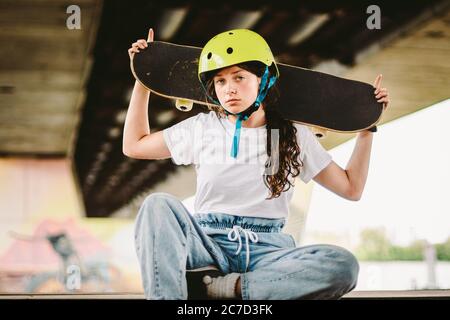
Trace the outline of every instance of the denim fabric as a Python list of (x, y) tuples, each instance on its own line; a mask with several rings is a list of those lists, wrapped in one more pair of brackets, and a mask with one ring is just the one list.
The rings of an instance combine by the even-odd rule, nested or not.
[(140, 266), (142, 281), (146, 299), (187, 299), (186, 271), (215, 264), (223, 273), (237, 272), (241, 274), (241, 291), (244, 300), (287, 299), (338, 299), (356, 286), (359, 268), (356, 258), (346, 249), (332, 245), (315, 245), (296, 247), (294, 237), (282, 232), (286, 219), (275, 219), (259, 218), (231, 215), (224, 213), (190, 214), (180, 200), (167, 193), (153, 193), (145, 199), (139, 211), (135, 225), (135, 244)]

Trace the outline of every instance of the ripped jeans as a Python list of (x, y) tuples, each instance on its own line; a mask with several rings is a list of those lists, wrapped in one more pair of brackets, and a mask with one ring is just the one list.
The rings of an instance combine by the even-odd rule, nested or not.
[(285, 219), (271, 219), (239, 216), (222, 213), (195, 214), (191, 215), (180, 200), (167, 193), (153, 193), (147, 197), (140, 208), (135, 224), (135, 244), (141, 272), (143, 286), (146, 299), (168, 299), (172, 300), (187, 299), (186, 271), (210, 265), (214, 265), (224, 273), (240, 272), (242, 298), (246, 300), (293, 299), (337, 299), (355, 288), (359, 270), (359, 265), (353, 254), (343, 248), (332, 245), (312, 245), (297, 248), (293, 237), (281, 231), (285, 224)]

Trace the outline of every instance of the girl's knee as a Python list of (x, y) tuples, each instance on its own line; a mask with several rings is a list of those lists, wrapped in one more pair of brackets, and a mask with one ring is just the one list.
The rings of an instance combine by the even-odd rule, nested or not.
[(154, 225), (156, 221), (167, 218), (171, 210), (167, 210), (168, 206), (174, 197), (167, 193), (157, 192), (158, 193), (153, 193), (147, 196), (142, 203), (136, 218), (136, 225), (146, 224), (150, 223)]
[(149, 195), (145, 198), (141, 206), (139, 214), (144, 213), (151, 213), (152, 215), (163, 214), (163, 216), (169, 210), (165, 210), (173, 204), (175, 204), (180, 201), (171, 194), (161, 192), (157, 192)]
[[(161, 237), (164, 232), (177, 226), (174, 223), (174, 216), (177, 221), (184, 220), (179, 218), (181, 214), (180, 210), (176, 206), (178, 199), (170, 194), (161, 192), (157, 192), (149, 195), (145, 198), (136, 217), (134, 229), (135, 229), (135, 239), (137, 240), (140, 234), (150, 236), (156, 234), (156, 233)], [(187, 223), (180, 223), (180, 224), (184, 225)], [(170, 231), (166, 232), (170, 234)]]
[(144, 205), (152, 207), (152, 206), (157, 205), (163, 203), (171, 202), (175, 201), (179, 201), (177, 198), (172, 195), (168, 193), (160, 192), (157, 192), (150, 194), (144, 199), (143, 204)]
[(344, 248), (335, 246), (332, 246), (333, 254), (335, 257), (336, 265), (336, 269), (334, 274), (336, 275), (335, 279), (334, 279), (336, 283), (341, 285), (343, 289), (344, 293), (351, 291), (356, 286), (358, 278), (359, 270), (359, 264), (355, 256), (351, 252)]
[(355, 256), (351, 252), (344, 248), (333, 245), (317, 245), (310, 249), (311, 252), (319, 254), (327, 268), (326, 272), (323, 275), (326, 282), (330, 287), (334, 289), (333, 291), (340, 292), (344, 294), (352, 290), (356, 286), (359, 270), (359, 264)]
[(136, 226), (140, 225), (147, 229), (157, 229), (161, 227), (167, 228), (168, 227), (175, 227), (177, 221), (182, 228), (186, 228), (189, 223), (189, 214), (182, 205), (181, 201), (171, 194), (161, 192), (157, 192), (149, 195), (145, 198), (143, 202), (136, 218)]

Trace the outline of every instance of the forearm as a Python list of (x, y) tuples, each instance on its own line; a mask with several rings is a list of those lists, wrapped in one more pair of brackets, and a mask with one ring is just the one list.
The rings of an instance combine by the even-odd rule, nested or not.
[(134, 86), (127, 113), (124, 126), (123, 139), (123, 151), (127, 150), (133, 146), (133, 144), (140, 140), (143, 136), (150, 134), (150, 128), (148, 118), (148, 105), (150, 92), (137, 81), (136, 81)]
[(349, 179), (352, 190), (355, 197), (359, 199), (363, 192), (367, 178), (370, 160), (371, 149), (372, 147), (373, 133), (366, 131), (358, 133), (354, 150), (346, 168), (347, 175)]

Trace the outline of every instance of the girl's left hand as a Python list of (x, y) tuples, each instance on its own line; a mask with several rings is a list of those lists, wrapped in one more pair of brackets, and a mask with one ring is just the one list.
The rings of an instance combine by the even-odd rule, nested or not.
[(381, 88), (381, 84), (382, 74), (379, 74), (376, 78), (373, 86), (375, 89), (374, 94), (376, 98), (378, 103), (383, 103), (383, 111), (385, 111), (388, 106), (389, 102), (389, 97), (388, 93), (387, 88)]

